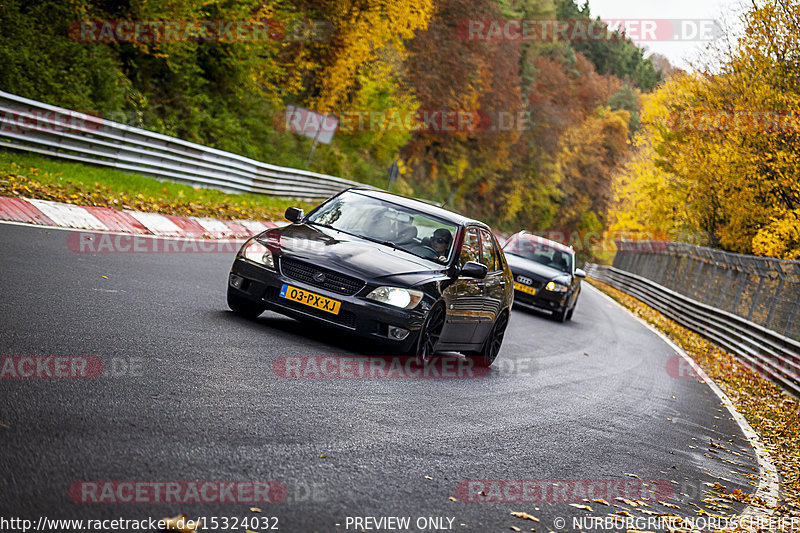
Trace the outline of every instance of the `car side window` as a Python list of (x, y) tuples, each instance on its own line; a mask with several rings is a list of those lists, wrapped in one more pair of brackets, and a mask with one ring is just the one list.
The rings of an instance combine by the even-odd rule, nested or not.
[(480, 243), (478, 233), (475, 228), (468, 228), (465, 234), (464, 241), (461, 249), (460, 262), (462, 267), (467, 261), (480, 262)]
[(486, 266), (489, 272), (494, 272), (499, 270), (497, 263), (497, 252), (494, 241), (490, 233), (484, 229), (480, 229), (481, 241), (481, 255), (480, 262)]

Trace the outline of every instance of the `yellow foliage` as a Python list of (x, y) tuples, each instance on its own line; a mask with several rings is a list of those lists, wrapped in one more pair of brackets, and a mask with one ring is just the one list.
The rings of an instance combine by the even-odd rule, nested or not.
[(744, 253), (755, 253), (790, 258), (798, 257), (797, 213), (800, 208), (800, 145), (797, 141), (800, 92), (796, 82), (800, 75), (800, 1), (768, 0), (753, 7), (745, 16), (746, 32), (730, 53), (720, 72), (707, 72), (673, 77), (646, 100), (642, 114), (642, 127), (635, 140), (632, 156), (616, 177), (614, 200), (610, 215), (616, 230), (651, 229), (663, 230), (674, 239), (687, 240)]
[(381, 51), (387, 47), (398, 52), (401, 58), (405, 56), (404, 39), (410, 39), (416, 30), (426, 28), (434, 11), (433, 0), (405, 0), (363, 1), (353, 0), (334, 3), (334, 12), (329, 14), (329, 20), (335, 21), (336, 27), (327, 61), (317, 75), (321, 82), (319, 94), (312, 102), (312, 107), (321, 112), (327, 112), (345, 103), (355, 83), (359, 69), (378, 58)]
[(785, 214), (783, 218), (774, 218), (770, 224), (760, 229), (752, 241), (753, 252), (759, 255), (778, 257), (786, 259), (800, 260), (800, 209)]

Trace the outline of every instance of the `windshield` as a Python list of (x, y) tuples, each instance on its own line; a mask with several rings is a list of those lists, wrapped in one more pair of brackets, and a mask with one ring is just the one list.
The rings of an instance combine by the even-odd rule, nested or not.
[(453, 253), (453, 240), (457, 227), (445, 221), (393, 203), (352, 192), (345, 192), (326, 203), (308, 217), (308, 223), (329, 227), (357, 236), (404, 250), (414, 255), (444, 264), (448, 263)]
[(567, 273), (572, 273), (573, 263), (573, 254), (565, 250), (563, 246), (548, 240), (537, 237), (533, 235), (525, 235), (523, 236), (518, 236), (509, 241), (504, 248), (504, 253), (514, 255), (537, 262), (554, 269)]

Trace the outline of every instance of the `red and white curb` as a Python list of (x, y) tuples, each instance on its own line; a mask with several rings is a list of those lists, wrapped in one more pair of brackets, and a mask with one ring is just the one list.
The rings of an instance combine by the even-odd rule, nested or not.
[(244, 239), (268, 229), (277, 227), (276, 222), (243, 220), (220, 220), (211, 218), (169, 215), (132, 211), (122, 211), (104, 207), (80, 206), (44, 200), (0, 196), (0, 221), (5, 221), (54, 227), (117, 233), (198, 239)]

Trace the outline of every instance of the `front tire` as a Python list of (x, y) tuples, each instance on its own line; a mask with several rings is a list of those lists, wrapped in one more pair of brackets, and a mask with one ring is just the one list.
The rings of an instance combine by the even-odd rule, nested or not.
[(256, 318), (265, 311), (266, 307), (245, 298), (235, 293), (232, 288), (228, 287), (227, 294), (227, 302), (230, 309), (238, 315), (252, 319)]
[(439, 340), (445, 321), (445, 311), (443, 305), (435, 305), (428, 314), (421, 328), (414, 352), (415, 357), (418, 364), (423, 365), (431, 359), (435, 352), (435, 347)]
[(490, 333), (487, 337), (480, 353), (469, 356), (473, 363), (477, 367), (490, 367), (496, 359), (498, 355), (504, 339), (504, 335), (508, 324), (509, 317), (507, 312), (503, 312), (496, 321)]

